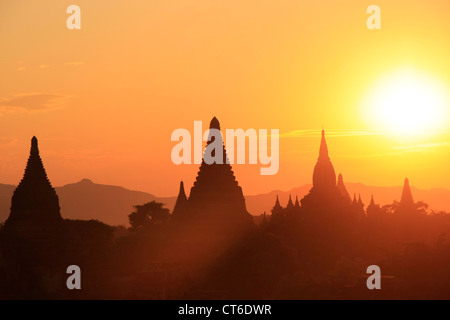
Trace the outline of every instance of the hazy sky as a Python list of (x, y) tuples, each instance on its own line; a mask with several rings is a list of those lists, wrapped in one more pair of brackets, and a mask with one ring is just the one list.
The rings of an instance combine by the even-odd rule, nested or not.
[[(179, 180), (183, 179), (189, 189), (198, 170), (198, 165), (174, 166), (169, 155), (175, 143), (170, 141), (171, 132), (179, 127), (193, 130), (193, 120), (203, 120), (205, 130), (212, 116), (217, 116), (223, 128), (280, 129), (280, 170), (276, 176), (259, 176), (260, 165), (237, 165), (234, 170), (246, 195), (278, 189), (288, 189), (311, 182), (313, 168), (317, 158), (322, 126), (328, 133), (328, 148), (337, 173), (342, 172), (346, 181), (378, 185), (401, 185), (406, 175), (414, 186), (423, 188), (440, 187), (450, 188), (448, 159), (450, 155), (449, 112), (440, 114), (441, 125), (438, 129), (431, 123), (427, 129), (437, 129), (409, 136), (390, 134), (368, 115), (366, 98), (383, 78), (400, 70), (409, 70), (418, 75), (426, 75), (447, 95), (450, 84), (450, 1), (393, 1), (207, 0), (155, 0), (139, 1), (109, 0), (0, 0), (0, 183), (17, 184), (21, 179), (28, 155), (31, 137), (36, 134), (49, 179), (57, 186), (87, 178), (99, 183), (120, 185), (164, 196), (176, 194)], [(376, 3), (381, 9), (381, 30), (370, 30), (366, 27), (367, 7)], [(81, 7), (81, 30), (68, 30), (66, 9), (71, 3)]]

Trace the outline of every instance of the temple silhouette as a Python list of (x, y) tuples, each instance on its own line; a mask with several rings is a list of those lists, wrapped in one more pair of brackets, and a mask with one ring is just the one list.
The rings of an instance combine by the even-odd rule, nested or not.
[[(246, 210), (245, 200), (242, 189), (239, 185), (227, 157), (227, 153), (221, 135), (218, 143), (222, 145), (222, 153), (223, 159), (222, 163), (215, 163), (208, 164), (205, 160), (205, 154), (208, 153), (215, 157), (215, 150), (212, 150), (216, 137), (210, 133), (207, 144), (204, 150), (204, 155), (195, 181), (190, 191), (189, 197), (186, 196), (183, 182), (180, 182), (180, 187), (173, 213), (173, 218), (182, 221), (202, 221), (206, 224), (224, 226), (249, 226), (253, 224), (251, 214)], [(214, 116), (210, 123), (209, 129), (215, 129), (220, 131), (220, 124), (217, 118)]]
[(356, 201), (356, 194), (353, 203), (346, 187), (342, 174), (339, 174), (337, 183), (335, 170), (328, 153), (328, 148), (325, 136), (325, 131), (322, 129), (319, 152), (319, 156), (313, 172), (313, 185), (308, 194), (300, 200), (301, 206), (297, 197), (294, 205), (290, 196), (286, 208), (281, 207), (278, 197), (272, 210), (272, 214), (275, 218), (277, 215), (290, 214), (319, 215), (336, 213), (341, 211), (347, 213), (353, 213), (360, 215), (364, 213), (363, 204), (360, 197)]
[(47, 290), (43, 288), (49, 284), (42, 280), (57, 273), (62, 274), (63, 270), (61, 263), (66, 251), (65, 225), (60, 213), (59, 199), (48, 178), (39, 153), (37, 137), (33, 137), (31, 141), (31, 149), (23, 177), (12, 196), (10, 214), (1, 231), (1, 251), (5, 260), (3, 267), (4, 278), (2, 285), (8, 287), (9, 294), (19, 294), (23, 297), (33, 298), (41, 296)]
[(412, 192), (410, 187), (409, 180), (407, 177), (404, 182), (404, 185), (398, 209), (398, 213), (401, 214), (410, 212), (415, 210), (416, 207), (413, 199)]
[[(49, 231), (59, 227), (63, 220), (60, 213), (59, 199), (47, 176), (42, 160), (39, 153), (37, 137), (33, 137), (31, 141), (30, 153), (23, 177), (12, 196), (10, 214), (5, 223), (4, 230), (6, 234), (20, 235), (26, 237), (31, 235), (36, 236), (36, 233)], [(45, 237), (45, 234), (40, 235)]]
[[(324, 131), (322, 131), (318, 158), (312, 176), (313, 186), (302, 199), (290, 194), (285, 208), (281, 205), (277, 194), (271, 215), (251, 216), (247, 210), (243, 192), (229, 163), (221, 135), (210, 134), (196, 179), (188, 195), (184, 183), (180, 182), (178, 195), (172, 214), (162, 204), (153, 201), (141, 207), (151, 204), (161, 209), (150, 216), (131, 214), (145, 222), (141, 227), (129, 228), (108, 226), (98, 221), (62, 219), (58, 197), (47, 176), (40, 154), (36, 137), (32, 137), (30, 153), (23, 177), (12, 195), (10, 214), (0, 233), (0, 298), (79, 298), (186, 299), (311, 298), (372, 297), (360, 276), (369, 264), (379, 263), (388, 276), (383, 283), (394, 283), (402, 295), (409, 294), (408, 282), (417, 280), (424, 270), (418, 268), (404, 284), (399, 276), (404, 274), (404, 270), (414, 268), (406, 254), (424, 254), (420, 261), (427, 261), (430, 251), (439, 259), (446, 259), (441, 246), (424, 251), (416, 244), (418, 240), (434, 243), (449, 229), (450, 215), (426, 215), (423, 202), (414, 202), (409, 180), (405, 179), (400, 201), (380, 207), (373, 194), (366, 209), (359, 193), (350, 196), (341, 173), (337, 176), (329, 155)], [(66, 289), (66, 267), (73, 264), (78, 265), (83, 271), (82, 290), (77, 292)], [(215, 157), (218, 145), (221, 149), (222, 163), (207, 163), (209, 154)], [(448, 260), (431, 265), (441, 275)], [(213, 118), (209, 127), (220, 131), (219, 120)], [(429, 282), (427, 294), (435, 292), (434, 282)], [(385, 290), (383, 294), (401, 295), (395, 291)], [(449, 291), (446, 285), (439, 293), (444, 294)], [(422, 290), (411, 291), (420, 296)]]
[(375, 203), (374, 197), (372, 194), (370, 203), (368, 206), (366, 210), (367, 216), (369, 218), (377, 218), (383, 215), (383, 211), (380, 206), (380, 205)]
[[(285, 208), (281, 206), (278, 196), (276, 198), (275, 203), (271, 211), (273, 217), (283, 216), (295, 214), (303, 215), (314, 214), (318, 215), (331, 214), (345, 215), (354, 218), (375, 217), (383, 214), (383, 209), (376, 203), (372, 194), (370, 203), (366, 209), (362, 200), (361, 195), (354, 194), (352, 199), (345, 185), (343, 175), (339, 173), (337, 183), (335, 170), (330, 158), (324, 130), (322, 130), (319, 152), (319, 156), (313, 172), (313, 185), (309, 192), (301, 201), (299, 206), (298, 197), (293, 205), (291, 194)], [(403, 215), (417, 212), (417, 208), (413, 198), (408, 178), (405, 178), (401, 199), (395, 209), (396, 215)]]

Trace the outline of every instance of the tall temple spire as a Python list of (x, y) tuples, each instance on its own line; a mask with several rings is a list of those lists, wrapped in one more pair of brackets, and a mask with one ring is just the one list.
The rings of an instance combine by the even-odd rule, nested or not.
[(362, 201), (361, 194), (359, 194), (358, 205), (360, 205), (364, 206), (363, 202)]
[(275, 206), (273, 207), (281, 207), (279, 200), (279, 196), (277, 194), (276, 199)]
[(208, 128), (213, 129), (221, 130), (220, 129), (220, 124), (217, 118), (215, 117), (213, 117), (210, 123), (210, 127)]
[(356, 196), (356, 193), (354, 193), (354, 195), (353, 199), (352, 204), (355, 205), (358, 203)]
[(329, 157), (327, 145), (325, 137), (325, 132), (326, 131), (322, 130), (322, 135), (318, 160), (314, 169), (313, 178), (313, 187), (317, 189), (329, 191), (330, 190), (336, 188), (336, 174), (333, 166), (331, 162)]
[(361, 195), (359, 193), (358, 200), (355, 193), (354, 196), (351, 206), (352, 209), (351, 210), (356, 217), (360, 217), (364, 215), (365, 214), (364, 205), (362, 201)]
[(188, 209), (187, 207), (188, 205), (188, 200), (185, 192), (184, 185), (183, 181), (180, 181), (180, 186), (178, 195), (173, 211), (173, 216), (177, 216), (181, 214), (186, 214)]
[[(39, 279), (44, 279), (44, 274), (58, 274), (62, 263), (67, 256), (67, 242), (66, 225), (60, 213), (59, 199), (48, 178), (39, 153), (37, 137), (32, 137), (30, 153), (23, 178), (12, 195), (10, 214), (2, 229), (2, 238), (7, 240), (0, 243), (2, 254), (6, 257), (5, 261), (14, 261), (13, 266), (19, 266), (33, 271)], [(26, 288), (36, 292), (41, 292), (42, 284), (35, 284), (33, 283), (27, 284)]]
[(383, 214), (383, 211), (382, 211), (380, 206), (376, 204), (374, 198), (373, 194), (372, 194), (370, 203), (366, 209), (367, 215), (369, 218), (373, 218), (379, 216)]
[(324, 129), (322, 129), (321, 140), (319, 155), (319, 160), (330, 160), (328, 152), (328, 149), (325, 137), (325, 133)]
[[(342, 208), (349, 204), (351, 200), (346, 189), (341, 174), (339, 181), (336, 183), (336, 173), (330, 159), (324, 129), (321, 132), (321, 139), (319, 151), (319, 156), (313, 172), (313, 186), (309, 192), (301, 201), (302, 211), (306, 213), (311, 212), (322, 212), (326, 214), (338, 211), (333, 208)], [(316, 209), (321, 207), (321, 210)]]
[(30, 153), (35, 153), (39, 154), (38, 143), (37, 137), (33, 136), (31, 142), (31, 148)]
[(294, 208), (294, 206), (291, 195), (290, 193), (288, 203), (287, 202), (287, 207), (285, 208), (290, 209)]
[(48, 178), (39, 154), (37, 137), (33, 137), (31, 141), (30, 155), (28, 159), (24, 175), (18, 186), (15, 190), (12, 198), (10, 215), (7, 221), (8, 224), (15, 220), (32, 219), (36, 219), (44, 221), (53, 220), (62, 220), (60, 213), (59, 199)]
[(281, 205), (280, 204), (278, 195), (277, 195), (275, 204), (271, 211), (272, 212), (272, 216), (277, 215), (282, 213), (283, 209)]
[(374, 197), (372, 193), (371, 198), (371, 200), (369, 205), (373, 206), (374, 205), (375, 205)]
[[(231, 166), (228, 161), (226, 152), (221, 135), (219, 135), (220, 143), (215, 141), (215, 137), (210, 131), (210, 138), (205, 148), (204, 157), (194, 184), (191, 189), (189, 197), (189, 213), (205, 219), (213, 220), (219, 223), (224, 221), (236, 225), (253, 224), (251, 215), (247, 211), (242, 189), (238, 184)], [(205, 156), (208, 152), (214, 157), (218, 147), (222, 146), (223, 158), (223, 163), (206, 163)], [(220, 124), (217, 118), (213, 117), (210, 123), (210, 129), (220, 130)]]
[(410, 186), (408, 178), (406, 178), (404, 182), (404, 185), (403, 189), (400, 203), (403, 205), (407, 206), (414, 205), (414, 202)]
[(300, 207), (300, 202), (299, 204), (298, 196), (296, 196), (295, 207), (298, 208)]

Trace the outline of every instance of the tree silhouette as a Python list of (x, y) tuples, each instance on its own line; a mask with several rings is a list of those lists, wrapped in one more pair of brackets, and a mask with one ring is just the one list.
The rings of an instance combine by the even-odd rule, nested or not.
[(399, 202), (398, 201), (394, 201), (392, 204), (388, 204), (383, 206), (382, 209), (386, 214), (391, 215), (395, 214), (399, 206)]
[(170, 215), (169, 209), (163, 207), (164, 205), (163, 203), (159, 203), (155, 201), (151, 201), (142, 205), (137, 205), (133, 206), (135, 210), (129, 215), (129, 219), (132, 229), (138, 229), (143, 228), (163, 222), (169, 219)]
[(418, 201), (415, 205), (418, 213), (425, 214), (429, 214), (431, 213), (429, 204), (428, 204), (423, 201)]

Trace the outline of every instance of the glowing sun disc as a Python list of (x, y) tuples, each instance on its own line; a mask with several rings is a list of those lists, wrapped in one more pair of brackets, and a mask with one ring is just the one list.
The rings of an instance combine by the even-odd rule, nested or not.
[(443, 84), (432, 78), (426, 75), (410, 71), (401, 71), (385, 77), (374, 86), (367, 97), (365, 103), (370, 120), (376, 127), (385, 131), (389, 131), (394, 134), (404, 136), (426, 135), (443, 129), (447, 124), (447, 111), (449, 107), (449, 102), (447, 90)]

